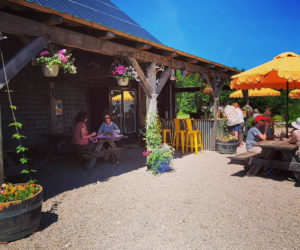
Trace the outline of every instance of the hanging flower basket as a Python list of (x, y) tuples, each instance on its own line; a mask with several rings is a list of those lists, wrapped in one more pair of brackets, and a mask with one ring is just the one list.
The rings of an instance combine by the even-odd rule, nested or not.
[(59, 71), (59, 65), (57, 64), (55, 64), (51, 67), (47, 66), (49, 65), (44, 64), (43, 66), (42, 64), (42, 72), (45, 77), (56, 77), (58, 75)]
[(213, 89), (207, 85), (203, 90), (203, 94), (212, 94), (213, 93)]
[(129, 78), (127, 77), (120, 77), (122, 78), (117, 78), (118, 86), (124, 86), (122, 87), (127, 86), (128, 86), (129, 80)]
[(32, 65), (35, 66), (39, 66), (42, 68), (42, 72), (45, 77), (56, 77), (58, 74), (59, 68), (63, 69), (64, 73), (76, 74), (77, 70), (74, 64), (75, 59), (73, 58), (71, 53), (69, 53), (66, 49), (62, 49), (58, 50), (55, 45), (50, 45), (49, 48), (43, 51), (36, 57), (32, 60)]

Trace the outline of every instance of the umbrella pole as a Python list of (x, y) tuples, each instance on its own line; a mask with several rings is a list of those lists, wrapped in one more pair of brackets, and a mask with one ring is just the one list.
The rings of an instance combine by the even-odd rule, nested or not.
[(289, 92), (289, 84), (287, 80), (286, 95), (286, 138), (288, 138), (288, 129), (289, 115), (288, 104), (289, 98), (288, 100)]

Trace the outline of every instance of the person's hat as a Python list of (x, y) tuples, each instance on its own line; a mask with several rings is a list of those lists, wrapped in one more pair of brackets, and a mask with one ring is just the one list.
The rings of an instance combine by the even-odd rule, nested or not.
[[(259, 115), (255, 117), (254, 122), (257, 123), (259, 121), (264, 121), (268, 119), (268, 118), (265, 117), (261, 115)], [(300, 123), (300, 120), (299, 121)]]
[(296, 122), (292, 122), (292, 124), (291, 125), (295, 128), (299, 130), (300, 130), (300, 117), (298, 118), (297, 118)]

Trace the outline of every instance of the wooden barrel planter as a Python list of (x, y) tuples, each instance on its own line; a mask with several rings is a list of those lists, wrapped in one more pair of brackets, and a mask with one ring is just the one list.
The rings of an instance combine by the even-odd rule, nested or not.
[(216, 151), (222, 154), (235, 154), (236, 152), (239, 141), (237, 140), (224, 141), (217, 139), (216, 142)]
[(0, 203), (0, 242), (10, 242), (30, 235), (39, 228), (41, 217), (42, 201), (43, 195), (43, 191), (42, 186), (38, 185), (40, 188), (39, 192), (33, 196), (23, 201), (14, 201), (10, 202)]

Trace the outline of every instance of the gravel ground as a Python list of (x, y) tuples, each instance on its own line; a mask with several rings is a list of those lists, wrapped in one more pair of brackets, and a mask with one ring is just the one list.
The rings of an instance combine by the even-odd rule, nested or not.
[(270, 176), (246, 177), (243, 165), (228, 164), (228, 156), (209, 151), (197, 155), (176, 155), (173, 171), (156, 176), (146, 171), (141, 148), (131, 147), (127, 151), (120, 165), (112, 165), (100, 160), (95, 169), (87, 171), (74, 164), (75, 159), (63, 160), (54, 160), (38, 172), (43, 176), (39, 179), (45, 189), (41, 229), (29, 237), (0, 247), (2, 249), (298, 249), (300, 241), (300, 204), (300, 189), (286, 175), (274, 174)]

